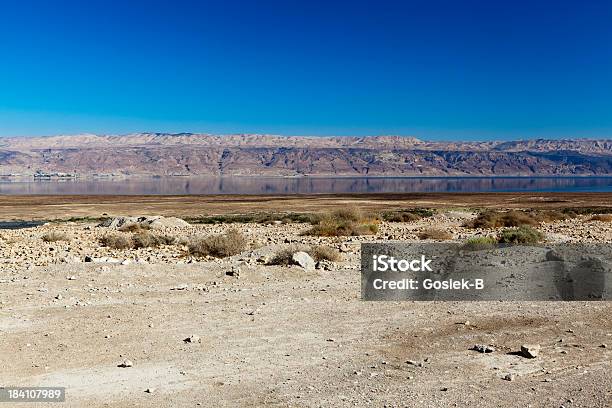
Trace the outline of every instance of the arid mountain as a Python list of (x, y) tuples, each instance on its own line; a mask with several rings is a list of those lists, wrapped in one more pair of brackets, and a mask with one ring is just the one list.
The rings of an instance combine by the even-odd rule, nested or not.
[(267, 135), (228, 135), (139, 133), (124, 136), (86, 135), (0, 139), (0, 175), (16, 174), (25, 175), (63, 173), (73, 173), (82, 176), (107, 175), (111, 174), (128, 176), (151, 175), (250, 175), (287, 176), (302, 175), (367, 176), (510, 175), (524, 176), (545, 175), (612, 175), (612, 140), (537, 140), (502, 142), (429, 142), (410, 137), (390, 136), (362, 137), (290, 137)]

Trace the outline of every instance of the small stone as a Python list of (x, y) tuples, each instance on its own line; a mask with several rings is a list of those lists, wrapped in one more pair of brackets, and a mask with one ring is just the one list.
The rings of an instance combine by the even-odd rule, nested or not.
[(55, 299), (59, 300), (63, 299), (63, 296), (60, 294), (59, 294), (55, 296)]
[(65, 279), (70, 280), (75, 280), (78, 279), (74, 276), (69, 276)]
[(239, 267), (233, 266), (230, 270), (225, 273), (227, 276), (238, 277), (240, 276), (241, 269)]
[(90, 256), (85, 256), (84, 258), (84, 262), (89, 262), (87, 263), (93, 262), (93, 258)]
[(143, 392), (147, 393), (151, 393), (155, 392), (156, 389), (154, 388), (148, 388)]
[(183, 340), (186, 343), (201, 343), (201, 339), (199, 336), (193, 335)]
[(539, 354), (541, 349), (541, 346), (536, 344), (531, 345), (527, 344), (521, 346), (521, 353), (524, 357), (529, 358), (534, 358), (538, 357)]
[(602, 344), (598, 347), (603, 348), (607, 348), (607, 344)]
[(118, 365), (118, 367), (124, 368), (133, 367), (133, 362), (131, 360), (127, 359)]
[(128, 259), (126, 259), (120, 262), (122, 263), (119, 264), (123, 265), (127, 265), (131, 264), (131, 261)]
[(515, 379), (515, 375), (510, 373), (508, 374), (506, 374), (503, 378), (504, 380), (509, 381), (513, 381)]
[(497, 350), (493, 347), (488, 345), (477, 344), (473, 346), (472, 349), (481, 353), (491, 353), (496, 351)]

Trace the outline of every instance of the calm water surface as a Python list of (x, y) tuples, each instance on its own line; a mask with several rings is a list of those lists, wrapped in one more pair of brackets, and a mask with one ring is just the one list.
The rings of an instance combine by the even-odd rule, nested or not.
[(394, 177), (368, 178), (361, 177), (349, 178), (320, 178), (302, 177), (298, 178), (246, 177), (162, 177), (158, 178), (112, 180), (16, 181), (0, 180), (0, 194), (10, 195), (27, 194), (42, 194), (61, 195), (65, 194), (112, 195), (132, 195), (151, 194), (155, 195), (214, 194), (250, 194), (254, 195), (344, 193), (398, 193), (421, 192), (588, 192), (612, 192), (612, 177), (439, 177), (417, 178)]

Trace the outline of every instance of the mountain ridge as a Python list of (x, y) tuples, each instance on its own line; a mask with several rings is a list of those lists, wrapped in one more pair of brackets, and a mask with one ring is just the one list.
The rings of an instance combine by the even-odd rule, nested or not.
[(612, 175), (612, 139), (542, 139), (509, 141), (453, 142), (427, 141), (405, 136), (285, 136), (258, 134), (219, 135), (188, 133), (135, 133), (126, 135), (96, 135), (92, 134), (10, 138), (0, 138), (0, 175), (25, 175), (63, 173), (72, 173), (80, 176), (113, 175), (130, 176), (205, 175), (294, 176), (305, 175), (328, 176), (465, 176)]

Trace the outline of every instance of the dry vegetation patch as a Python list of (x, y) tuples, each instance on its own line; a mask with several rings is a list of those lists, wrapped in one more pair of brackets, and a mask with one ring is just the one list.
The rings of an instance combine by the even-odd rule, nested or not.
[(234, 228), (223, 234), (210, 236), (206, 237), (202, 236), (195, 236), (190, 238), (187, 244), (189, 254), (197, 256), (211, 256), (221, 258), (235, 255), (244, 251), (247, 245), (247, 241), (243, 234)]
[(297, 252), (306, 252), (316, 261), (325, 261), (338, 262), (342, 260), (341, 254), (335, 249), (331, 247), (323, 245), (312, 246), (304, 245), (294, 245), (296, 244), (283, 248), (276, 252), (275, 256), (267, 263), (271, 265), (289, 265), (293, 263), (293, 255)]
[(543, 233), (529, 226), (524, 225), (516, 228), (509, 228), (502, 231), (498, 239), (498, 243), (523, 244), (533, 244), (541, 242), (545, 237)]
[(46, 233), (42, 236), (42, 240), (45, 242), (71, 241), (71, 239), (69, 235), (63, 232), (56, 231), (53, 231)]
[(435, 240), (452, 240), (452, 235), (448, 231), (440, 229), (430, 228), (431, 229), (426, 229), (418, 233), (419, 239), (424, 240), (428, 239)]
[(598, 215), (594, 215), (589, 218), (588, 221), (593, 221), (608, 222), (612, 222), (612, 214), (596, 214)]
[(359, 208), (351, 207), (352, 208), (341, 209), (328, 213), (319, 216), (316, 224), (302, 235), (325, 236), (329, 237), (334, 236), (348, 236), (371, 235), (378, 233), (378, 224), (379, 220), (375, 217), (366, 217)]

